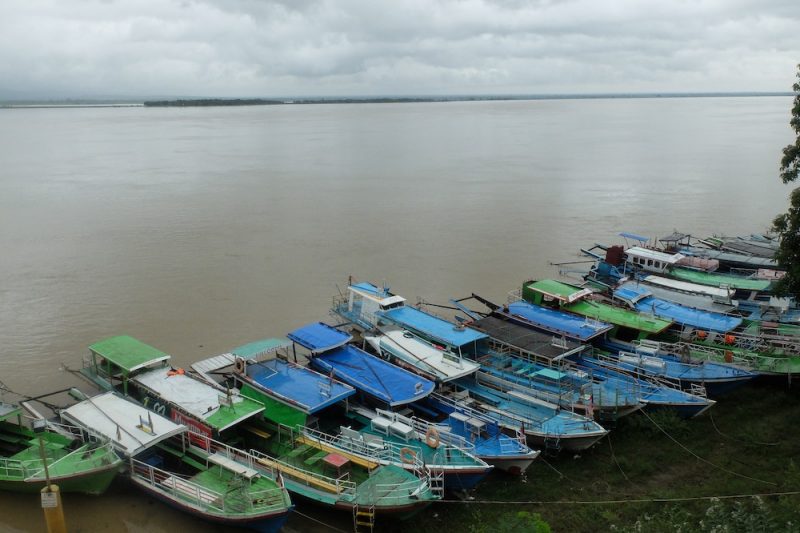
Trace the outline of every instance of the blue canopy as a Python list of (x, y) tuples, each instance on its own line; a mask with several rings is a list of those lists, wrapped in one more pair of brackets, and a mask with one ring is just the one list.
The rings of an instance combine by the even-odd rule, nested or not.
[(371, 355), (351, 345), (346, 345), (340, 348), (312, 358), (310, 362), (314, 367), (323, 372), (332, 374), (337, 378), (380, 401), (392, 407), (399, 406), (420, 400), (432, 392), (434, 388), (433, 382)]
[(309, 414), (316, 412), (355, 394), (355, 389), (350, 386), (320, 374), (310, 369), (278, 359), (247, 365), (246, 373), (251, 383), (266, 394)]
[(386, 297), (391, 295), (388, 291), (388, 288), (379, 288), (373, 284), (368, 282), (362, 282), (351, 285), (352, 287), (360, 290), (366, 292), (371, 293), (378, 297)]
[(742, 322), (742, 318), (714, 312), (693, 308), (652, 296), (641, 296), (640, 292), (650, 293), (646, 289), (628, 286), (614, 291), (614, 296), (618, 298), (628, 300), (639, 312), (653, 315), (660, 318), (672, 320), (679, 324), (716, 332), (728, 332), (739, 326)]
[(297, 329), (288, 334), (288, 338), (306, 348), (312, 352), (312, 354), (320, 353), (340, 347), (352, 340), (351, 335), (321, 322), (312, 323)]
[(641, 285), (628, 285), (614, 290), (613, 297), (624, 300), (628, 302), (632, 305), (634, 305), (640, 300), (647, 297), (653, 296), (653, 293), (645, 287)]
[(618, 234), (623, 237), (642, 242), (648, 242), (650, 238), (627, 232), (622, 232)]
[(501, 313), (513, 320), (521, 322), (525, 325), (567, 337), (581, 342), (585, 342), (595, 337), (603, 334), (611, 330), (613, 326), (607, 323), (596, 321), (589, 323), (584, 317), (536, 305), (523, 301), (518, 301), (508, 305), (509, 313)]
[(423, 336), (434, 339), (451, 347), (460, 347), (478, 341), (489, 339), (487, 335), (470, 328), (459, 326), (438, 317), (411, 307), (401, 307), (380, 313), (387, 320), (401, 326), (418, 332)]

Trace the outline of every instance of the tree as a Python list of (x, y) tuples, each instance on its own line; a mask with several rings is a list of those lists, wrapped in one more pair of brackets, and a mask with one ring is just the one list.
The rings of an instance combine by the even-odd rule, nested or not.
[[(800, 296), (800, 187), (792, 191), (790, 195), (790, 206), (788, 212), (777, 216), (773, 222), (773, 229), (780, 237), (780, 244), (776, 257), (778, 264), (787, 271), (786, 276), (777, 284), (776, 293), (782, 295)], [(793, 85), (794, 96), (790, 125), (797, 136), (795, 142), (785, 147), (781, 161), (780, 175), (784, 184), (796, 181), (800, 175), (800, 81)], [(800, 63), (796, 77), (800, 79)]]

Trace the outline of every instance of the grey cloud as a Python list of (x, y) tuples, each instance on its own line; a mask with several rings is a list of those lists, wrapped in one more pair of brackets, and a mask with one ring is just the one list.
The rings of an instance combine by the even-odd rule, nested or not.
[(482, 0), (399, 1), (337, 0), (266, 1), (254, 0), (139, 0), (62, 2), (57, 0), (6, 0), (0, 26), (0, 93), (104, 94), (255, 95), (479, 93), (494, 92), (546, 93), (733, 90), (788, 90), (794, 78), (794, 64), (800, 61), (800, 41), (795, 37), (800, 15), (793, 1), (703, 0), (688, 2), (566, 0), (562, 1)]

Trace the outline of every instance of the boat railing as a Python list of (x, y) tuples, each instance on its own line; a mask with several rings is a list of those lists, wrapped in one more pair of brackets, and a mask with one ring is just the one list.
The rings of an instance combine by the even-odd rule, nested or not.
[(676, 343), (661, 343), (659, 349), (664, 353), (679, 357), (682, 361), (693, 362), (701, 361), (715, 363), (731, 364), (749, 371), (758, 372), (764, 365), (775, 367), (783, 358), (770, 357), (750, 352), (742, 354), (730, 350), (697, 344), (691, 344), (683, 342)]
[[(514, 391), (522, 392), (527, 396), (543, 402), (548, 407), (572, 410), (578, 398), (582, 396), (581, 391), (572, 387), (562, 386), (558, 384), (546, 384), (544, 380), (527, 379), (518, 381), (512, 380), (510, 376), (503, 377), (494, 375), (483, 370), (476, 373), (478, 383), (497, 389), (503, 392)], [(552, 386), (553, 390), (545, 390), (535, 385)]]
[(351, 498), (355, 496), (357, 484), (349, 479), (349, 475), (344, 475), (336, 478), (325, 475), (268, 455), (258, 450), (251, 449), (250, 453), (257, 458), (259, 464), (268, 468), (273, 472), (276, 478), (279, 474), (284, 480), (288, 480), (293, 483), (298, 483), (316, 489), (321, 489)]
[(23, 480), (35, 478), (34, 473), (43, 472), (42, 463), (41, 459), (25, 460), (21, 460), (6, 458), (0, 458), (0, 475), (6, 479), (14, 479)]
[(523, 300), (522, 295), (522, 289), (515, 289), (508, 292), (507, 299), (507, 303), (509, 304), (521, 301)]
[(223, 494), (193, 482), (189, 479), (158, 468), (138, 460), (130, 458), (130, 476), (139, 482), (148, 485), (157, 491), (166, 493), (176, 500), (186, 501), (198, 508), (215, 511), (220, 514), (225, 513), (225, 499)]
[[(65, 455), (47, 464), (48, 471), (49, 475), (55, 477), (104, 467), (116, 463), (120, 461), (110, 440), (102, 443), (89, 443), (76, 449)], [(34, 478), (40, 478), (45, 476), (44, 466), (41, 461), (38, 461), (40, 469), (32, 473), (29, 477)]]
[(332, 435), (321, 431), (306, 427), (300, 427), (299, 432), (306, 437), (315, 441), (321, 445), (326, 445), (332, 448), (340, 449), (347, 453), (349, 453), (363, 457), (375, 463), (386, 463), (392, 461), (394, 455), (399, 456), (399, 448), (397, 454), (394, 454), (391, 443), (384, 441), (381, 442), (365, 440), (359, 432), (359, 437), (341, 434)]

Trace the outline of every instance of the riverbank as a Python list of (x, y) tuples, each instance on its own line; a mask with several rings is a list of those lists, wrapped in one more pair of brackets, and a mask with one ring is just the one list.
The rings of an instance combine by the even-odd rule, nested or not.
[[(608, 437), (586, 452), (539, 458), (528, 471), (526, 482), (500, 475), (490, 476), (474, 495), (475, 501), (534, 502), (538, 503), (493, 504), (473, 502), (442, 504), (405, 526), (396, 528), (432, 532), (444, 529), (463, 532), (510, 531), (519, 527), (518, 512), (538, 513), (553, 531), (674, 531), (682, 525), (684, 531), (710, 531), (714, 526), (727, 525), (730, 531), (757, 530), (791, 531), (800, 522), (800, 494), (757, 498), (729, 498), (733, 496), (800, 491), (800, 464), (795, 462), (800, 450), (796, 421), (800, 418), (800, 383), (789, 389), (784, 382), (759, 382), (736, 391), (720, 400), (715, 407), (699, 419), (684, 421), (666, 412), (638, 413), (622, 420)], [(562, 502), (604, 502), (600, 503), (566, 503)]]

